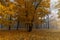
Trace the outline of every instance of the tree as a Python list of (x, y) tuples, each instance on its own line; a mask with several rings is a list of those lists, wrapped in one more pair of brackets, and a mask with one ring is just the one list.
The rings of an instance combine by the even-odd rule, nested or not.
[[(22, 15), (20, 15), (20, 17), (18, 19), (21, 17), (20, 21), (22, 19), (23, 21), (20, 22), (23, 22), (28, 24), (32, 24), (32, 23), (41, 24), (44, 23), (44, 20), (42, 19), (46, 15), (50, 14), (50, 12), (47, 9), (49, 9), (50, 8), (50, 0), (45, 0), (44, 2), (43, 0), (33, 0), (32, 2), (31, 0), (26, 0), (26, 1), (22, 0), (22, 1), (17, 0), (17, 2), (18, 4), (24, 4), (24, 5), (20, 5), (20, 6), (24, 6), (24, 9), (22, 11), (19, 12), (22, 12), (24, 10), (24, 13), (22, 13)], [(35, 5), (35, 4), (37, 4)], [(21, 7), (21, 8), (23, 8)], [(22, 3), (21, 2), (22, 2)], [(21, 13), (20, 13), (21, 14)], [(24, 14), (25, 14), (25, 15)], [(23, 16), (22, 16), (23, 15)], [(41, 19), (40, 19), (41, 18)]]
[(17, 12), (16, 7), (13, 3), (10, 2), (7, 7), (7, 5), (0, 4), (0, 11), (1, 9), (0, 13), (1, 11), (0, 15), (2, 16), (1, 21), (2, 24), (6, 26), (13, 25), (15, 22), (15, 20), (11, 20), (9, 19), (12, 15), (12, 19), (13, 17), (16, 13)]
[(60, 0), (58, 0), (58, 1), (55, 6), (55, 10), (56, 8), (58, 10), (58, 14), (57, 12), (58, 15), (58, 18), (60, 18)]
[(60, 8), (58, 11), (58, 18), (60, 18)]
[(56, 3), (55, 8), (60, 8), (60, 0), (58, 0)]
[[(0, 5), (2, 5), (2, 6), (0, 6), (0, 9), (3, 6), (2, 10), (0, 11), (4, 18), (1, 19), (5, 20), (5, 23), (1, 22), (6, 25), (7, 24), (7, 25), (11, 25), (15, 23), (15, 21), (18, 23), (18, 27), (21, 21), (21, 23), (24, 23), (25, 25), (28, 25), (30, 27), (30, 29), (32, 29), (33, 23), (35, 23), (35, 24), (41, 24), (44, 23), (44, 20), (43, 17), (45, 17), (46, 15), (50, 14), (50, 13), (48, 9), (50, 8), (50, 0), (16, 0), (14, 2), (10, 2), (10, 1), (4, 1), (6, 3), (7, 2), (7, 4), (4, 5), (3, 4), (0, 4)], [(7, 16), (7, 18), (11, 18), (7, 20), (5, 16)], [(15, 18), (15, 20), (12, 20), (12, 18)], [(31, 30), (29, 30), (30, 32)], [(3, 3), (3, 2), (2, 2)], [(9, 16), (8, 16), (9, 15)], [(5, 18), (5, 19), (4, 18)], [(17, 18), (17, 19), (16, 19)]]

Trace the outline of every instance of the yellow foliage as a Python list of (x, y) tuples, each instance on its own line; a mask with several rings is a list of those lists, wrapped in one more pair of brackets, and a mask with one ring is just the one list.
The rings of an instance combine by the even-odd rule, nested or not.
[(48, 8), (50, 7), (50, 0), (44, 0), (46, 1), (42, 1), (39, 6), (45, 7)]
[[(4, 25), (8, 25), (6, 26), (11, 25), (18, 21), (24, 23), (32, 23), (32, 19), (34, 23), (39, 24), (43, 23), (45, 21), (43, 19), (39, 19), (40, 16), (41, 18), (46, 16), (45, 15), (49, 14), (49, 11), (46, 9), (44, 8), (49, 8), (50, 6), (50, 0), (46, 0), (44, 1), (42, 0), (40, 4), (38, 6), (36, 10), (35, 7), (33, 4), (34, 1), (35, 1), (39, 2), (40, 0), (15, 0), (15, 3), (9, 2), (7, 0), (8, 4), (9, 5), (5, 6), (0, 3), (0, 16), (2, 16), (2, 18), (0, 18), (1, 19), (0, 22), (1, 23)], [(7, 19), (11, 17), (12, 19)], [(13, 19), (14, 17), (15, 19), (14, 21)]]

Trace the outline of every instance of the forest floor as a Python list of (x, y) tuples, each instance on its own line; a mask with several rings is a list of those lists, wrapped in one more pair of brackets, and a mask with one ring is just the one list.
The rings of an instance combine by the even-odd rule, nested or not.
[(6, 31), (8, 30), (2, 31), (1, 29), (0, 34), (0, 40), (60, 40), (60, 32), (54, 32), (46, 30), (34, 30), (30, 32), (18, 30), (10, 30)]

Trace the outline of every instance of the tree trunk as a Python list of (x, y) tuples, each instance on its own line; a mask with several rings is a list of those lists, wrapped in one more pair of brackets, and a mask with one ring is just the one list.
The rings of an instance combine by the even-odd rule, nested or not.
[(28, 25), (28, 32), (31, 32), (32, 30), (33, 25), (34, 24), (30, 23)]

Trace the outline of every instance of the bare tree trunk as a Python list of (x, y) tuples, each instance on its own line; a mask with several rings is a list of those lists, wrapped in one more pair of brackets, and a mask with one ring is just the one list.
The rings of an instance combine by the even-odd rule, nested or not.
[(47, 15), (48, 17), (48, 30), (49, 28), (49, 15)]
[(31, 24), (33, 23), (29, 24), (29, 31), (28, 29), (29, 32), (32, 31), (33, 24)]
[[(9, 25), (9, 31), (11, 26), (12, 25)], [(11, 16), (10, 14), (10, 19), (8, 20), (11, 20)], [(10, 24), (11, 24), (11, 23), (10, 22)]]
[(17, 29), (18, 31), (19, 23), (19, 19), (17, 22)]
[(27, 27), (27, 31), (30, 32), (32, 31), (33, 24), (31, 23), (26, 23), (25, 26)]

